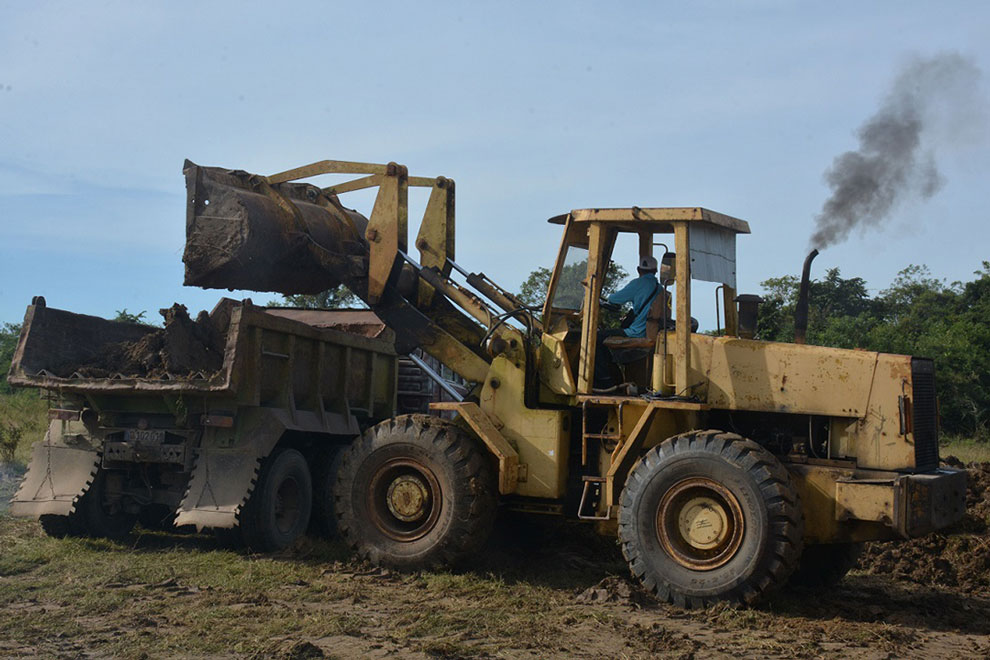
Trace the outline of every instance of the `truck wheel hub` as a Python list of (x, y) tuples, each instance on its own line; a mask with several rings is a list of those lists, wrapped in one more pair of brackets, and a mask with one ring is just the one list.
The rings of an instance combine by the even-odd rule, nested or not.
[(389, 486), (387, 494), (387, 505), (390, 512), (398, 519), (405, 522), (411, 522), (421, 518), (428, 509), (429, 493), (425, 484), (416, 475), (400, 475)]
[(728, 562), (735, 554), (742, 542), (744, 522), (741, 508), (736, 497), (720, 483), (704, 477), (696, 477), (682, 480), (665, 493), (658, 507), (656, 521), (657, 537), (666, 553), (681, 565), (693, 570), (711, 570)]

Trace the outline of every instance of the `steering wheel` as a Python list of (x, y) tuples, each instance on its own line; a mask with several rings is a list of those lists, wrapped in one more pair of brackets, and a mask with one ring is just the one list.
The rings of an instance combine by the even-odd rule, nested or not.
[(622, 307), (620, 304), (611, 303), (604, 299), (600, 299), (600, 308), (603, 309), (614, 312), (620, 311)]

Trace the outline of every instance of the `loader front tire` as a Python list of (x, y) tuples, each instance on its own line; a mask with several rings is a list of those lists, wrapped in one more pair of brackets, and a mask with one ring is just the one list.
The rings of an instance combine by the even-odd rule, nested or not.
[(622, 493), (619, 516), (619, 536), (624, 555), (634, 576), (660, 599), (684, 607), (702, 607), (717, 601), (733, 601), (751, 605), (784, 584), (796, 567), (802, 544), (803, 520), (797, 493), (785, 468), (774, 456), (757, 444), (738, 435), (716, 431), (697, 431), (672, 437), (646, 453), (632, 469)]
[(403, 415), (381, 423), (370, 429), (341, 453), (334, 494), (338, 531), (358, 555), (374, 563), (409, 570), (456, 564), (478, 550), (491, 533), (497, 505), (496, 482), (491, 458), (477, 440), (447, 421), (425, 415)]

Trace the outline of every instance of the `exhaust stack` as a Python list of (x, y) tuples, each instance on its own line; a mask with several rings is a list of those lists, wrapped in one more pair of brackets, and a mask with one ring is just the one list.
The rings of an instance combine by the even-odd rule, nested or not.
[(795, 334), (794, 343), (799, 344), (805, 344), (808, 319), (810, 276), (811, 263), (819, 253), (818, 249), (813, 249), (808, 255), (804, 262), (797, 303), (795, 311)]

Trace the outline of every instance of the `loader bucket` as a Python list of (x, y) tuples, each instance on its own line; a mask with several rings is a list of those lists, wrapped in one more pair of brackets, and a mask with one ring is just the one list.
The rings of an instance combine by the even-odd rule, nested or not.
[(191, 286), (300, 294), (318, 293), (346, 282), (353, 290), (366, 271), (368, 250), (364, 236), (367, 220), (357, 212), (344, 208), (334, 195), (327, 195), (318, 187), (309, 184), (285, 183), (272, 186), (263, 177), (239, 171), (199, 166), (187, 160), (184, 167), (187, 191), (186, 243), (183, 258), (185, 269), (184, 283)]

